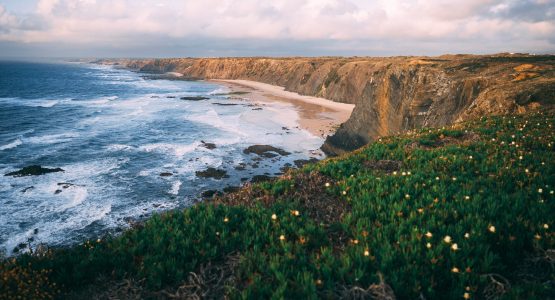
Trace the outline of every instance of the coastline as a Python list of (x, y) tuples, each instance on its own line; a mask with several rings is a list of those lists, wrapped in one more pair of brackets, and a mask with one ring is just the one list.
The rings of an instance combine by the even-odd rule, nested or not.
[(297, 93), (286, 91), (284, 87), (277, 86), (259, 82), (246, 80), (236, 80), (212, 79), (208, 81), (220, 83), (231, 89), (231, 93), (246, 93), (241, 97), (254, 102), (279, 102), (288, 103), (294, 105), (299, 113), (299, 118), (298, 122), (300, 127), (308, 131), (314, 135), (324, 138), (334, 133), (339, 126), (348, 120), (354, 108), (353, 104), (338, 103), (327, 99), (301, 95)]

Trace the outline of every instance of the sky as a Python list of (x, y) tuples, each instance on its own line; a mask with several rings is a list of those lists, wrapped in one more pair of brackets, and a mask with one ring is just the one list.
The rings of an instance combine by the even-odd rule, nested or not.
[(25, 0), (0, 0), (0, 57), (210, 57), (233, 56), (382, 56), (407, 55), (438, 55), (448, 53), (473, 53), (477, 54), (507, 52), (555, 53), (555, 0), (265, 0)]

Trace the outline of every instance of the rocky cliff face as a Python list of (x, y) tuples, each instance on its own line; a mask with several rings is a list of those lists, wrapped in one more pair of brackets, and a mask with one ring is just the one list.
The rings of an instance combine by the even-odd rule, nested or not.
[[(509, 113), (520, 113), (541, 107), (551, 109), (555, 104), (555, 56), (509, 55), (488, 56), (450, 55), (435, 57), (347, 58), (261, 58), (171, 59), (117, 60), (121, 66), (147, 72), (178, 72), (190, 79), (245, 79), (283, 86), (290, 91), (356, 105), (350, 119), (339, 128), (337, 132), (326, 140), (323, 150), (330, 154), (336, 154), (355, 149), (381, 136), (394, 134), (425, 126), (441, 126), (485, 115)], [(114, 63), (114, 61), (100, 61), (100, 63)]]

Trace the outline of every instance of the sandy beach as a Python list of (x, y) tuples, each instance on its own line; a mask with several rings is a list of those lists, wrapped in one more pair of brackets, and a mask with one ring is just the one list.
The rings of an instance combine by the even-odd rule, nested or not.
[(297, 93), (287, 91), (282, 87), (253, 81), (243, 80), (211, 80), (225, 85), (230, 88), (233, 93), (244, 93), (240, 97), (256, 102), (273, 102), (278, 101), (292, 104), (296, 107), (299, 113), (299, 126), (317, 136), (325, 137), (335, 132), (338, 126), (346, 121), (351, 115), (354, 105), (335, 102), (327, 99), (301, 95)]

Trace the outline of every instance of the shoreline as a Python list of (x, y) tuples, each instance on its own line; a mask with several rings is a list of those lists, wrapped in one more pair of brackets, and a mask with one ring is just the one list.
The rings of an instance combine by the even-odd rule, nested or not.
[(298, 122), (299, 126), (314, 135), (324, 138), (331, 134), (333, 134), (340, 125), (348, 120), (354, 108), (354, 104), (348, 104), (336, 102), (327, 99), (308, 96), (304, 96), (294, 92), (285, 91), (284, 87), (277, 86), (259, 82), (246, 80), (211, 79), (207, 81), (219, 83), (224, 85), (230, 89), (232, 93), (237, 93), (246, 92), (242, 97), (250, 101), (259, 102), (279, 102), (293, 104), (299, 113), (299, 118)]

